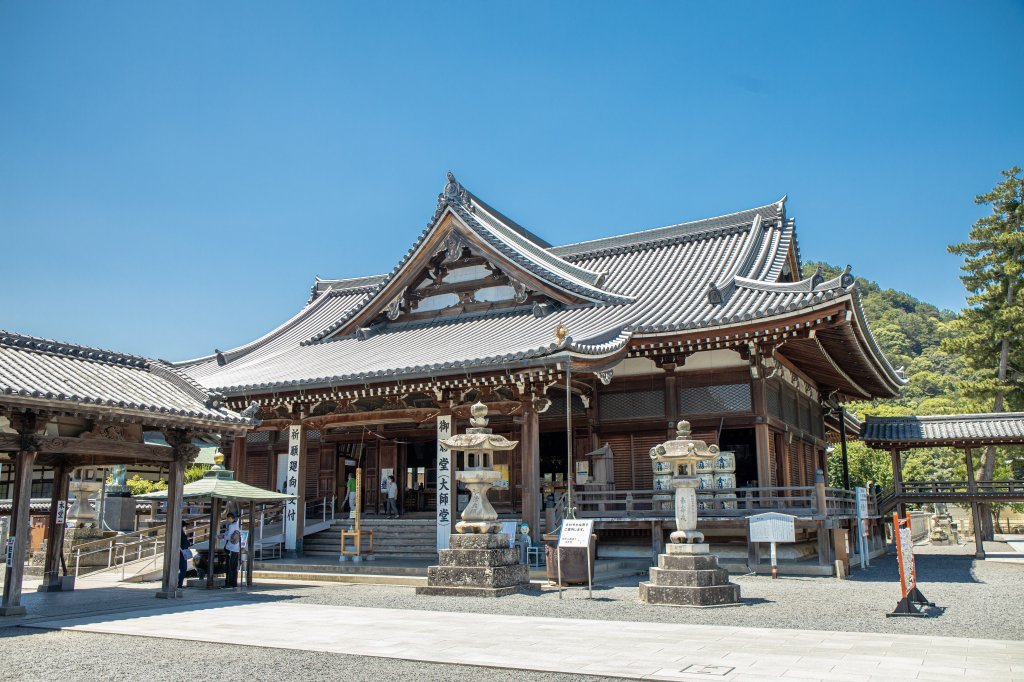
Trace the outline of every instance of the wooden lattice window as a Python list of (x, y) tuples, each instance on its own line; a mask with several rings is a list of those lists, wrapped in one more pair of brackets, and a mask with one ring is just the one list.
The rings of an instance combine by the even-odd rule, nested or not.
[(679, 411), (682, 415), (730, 412), (750, 412), (752, 408), (750, 385), (746, 383), (730, 384), (680, 388), (678, 392)]
[(624, 392), (606, 393), (599, 396), (599, 407), (602, 420), (620, 420), (641, 418), (660, 417), (664, 416), (664, 392), (660, 390), (645, 390)]

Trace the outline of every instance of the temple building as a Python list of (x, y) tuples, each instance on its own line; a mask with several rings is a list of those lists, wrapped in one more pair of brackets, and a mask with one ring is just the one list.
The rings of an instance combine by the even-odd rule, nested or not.
[(450, 175), (428, 224), (387, 275), (314, 281), (308, 301), (293, 317), (249, 344), (174, 365), (237, 411), (251, 407), (261, 425), (233, 443), (230, 465), (244, 482), (279, 490), (288, 486), (289, 427), (302, 426), (297, 491), (302, 501), (343, 498), (348, 473), (361, 470), (364, 513), (384, 514), (386, 476), (396, 476), (402, 513), (433, 518), (437, 509), (437, 417), (453, 416), (455, 433), (466, 427), (472, 402), (488, 404), (491, 428), (520, 444), (514, 451), (494, 455), (504, 480), (491, 495), (497, 511), (526, 522), (536, 538), (548, 508), (563, 506), (566, 483), (573, 477), (579, 514), (594, 516), (609, 540), (649, 533), (654, 544), (662, 542), (656, 473), (648, 450), (676, 434), (676, 421), (688, 419), (696, 437), (734, 454), (731, 476), (715, 482), (704, 497), (706, 524), (724, 535), (742, 533), (741, 510), (775, 508), (766, 499), (805, 500), (809, 542), (829, 524), (828, 516), (852, 505), (845, 490), (812, 500), (817, 470), (826, 471), (829, 440), (846, 422), (838, 408), (844, 401), (895, 397), (906, 379), (883, 356), (871, 333), (850, 268), (834, 279), (802, 271), (794, 220), (786, 213), (786, 199), (722, 216), (556, 247), (481, 200)]

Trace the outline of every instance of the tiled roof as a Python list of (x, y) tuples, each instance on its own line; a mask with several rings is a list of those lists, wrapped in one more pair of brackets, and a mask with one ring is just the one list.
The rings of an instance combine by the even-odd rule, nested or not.
[(0, 331), (0, 404), (82, 410), (95, 409), (144, 418), (154, 423), (187, 421), (199, 424), (248, 425), (250, 421), (220, 405), (219, 398), (180, 370), (166, 363), (142, 357)]
[(873, 447), (907, 446), (912, 447), (928, 447), (934, 445), (984, 445), (996, 443), (1015, 443), (1024, 444), (1024, 413), (990, 413), (963, 415), (945, 415), (898, 417), (882, 417), (868, 416), (861, 431), (861, 440)]
[[(474, 222), (504, 245), (499, 253), (560, 283), (599, 291), (605, 300), (559, 308), (544, 316), (535, 316), (532, 305), (492, 312), (414, 322), (395, 321), (375, 329), (374, 334), (340, 336), (335, 332), (373, 297), (368, 288), (384, 286), (388, 277), (347, 280), (318, 280), (314, 287), (322, 293), (291, 320), (253, 343), (223, 354), (222, 366), (212, 356), (185, 363), (181, 366), (204, 385), (232, 395), (301, 387), (318, 388), (385, 379), (439, 376), (474, 369), (513, 369), (560, 351), (596, 358), (617, 353), (634, 338), (698, 329), (706, 330), (794, 313), (845, 300), (861, 318), (855, 281), (848, 271), (829, 281), (816, 274), (796, 282), (778, 282), (795, 237), (793, 221), (786, 219), (784, 200), (725, 216), (559, 247), (544, 247), (523, 230), (466, 192), (475, 209), (471, 212), (458, 202), (448, 201), (444, 192), (431, 226), (445, 210), (454, 210), (464, 222)], [(878, 351), (890, 387), (903, 383)], [(561, 322), (570, 334), (563, 343), (556, 342), (554, 330)], [(896, 390), (878, 389), (882, 395)]]

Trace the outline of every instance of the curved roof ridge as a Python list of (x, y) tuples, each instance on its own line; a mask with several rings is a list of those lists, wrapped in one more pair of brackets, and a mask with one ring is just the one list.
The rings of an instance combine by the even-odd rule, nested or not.
[[(246, 355), (268, 343), (294, 327), (325, 304), (331, 296), (320, 296), (310, 301), (294, 315), (283, 323), (272, 329), (260, 337), (239, 347), (225, 351), (216, 350), (211, 354), (188, 360), (171, 363), (174, 367), (188, 367), (217, 358), (218, 364), (228, 364)], [(338, 290), (340, 294), (344, 290)]]
[(741, 226), (752, 223), (755, 215), (761, 215), (763, 219), (775, 219), (784, 215), (784, 204), (787, 199), (785, 195), (780, 199), (765, 205), (728, 214), (617, 235), (552, 247), (551, 251), (561, 256), (584, 257), (592, 257), (598, 253), (611, 250), (626, 250), (630, 247), (640, 246), (649, 248), (666, 245), (661, 240), (673, 240), (685, 237), (700, 236), (705, 232), (714, 232), (724, 228)]
[[(713, 303), (722, 303), (730, 294), (736, 282), (740, 272), (749, 272), (754, 257), (763, 243), (763, 238), (767, 225), (762, 228), (762, 220), (760, 214), (756, 214), (750, 229), (745, 236), (736, 256), (732, 260), (727, 270), (720, 278), (709, 285), (709, 300)], [(717, 300), (714, 300), (713, 292), (718, 292)]]
[(104, 349), (16, 333), (0, 329), (0, 346), (4, 346), (54, 355), (66, 356), (88, 361), (106, 364), (141, 368), (145, 369), (153, 360), (147, 357)]

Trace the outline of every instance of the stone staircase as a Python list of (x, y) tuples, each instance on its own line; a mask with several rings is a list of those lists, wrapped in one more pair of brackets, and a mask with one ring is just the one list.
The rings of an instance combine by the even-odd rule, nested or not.
[[(432, 518), (407, 518), (391, 519), (370, 517), (362, 520), (361, 529), (373, 531), (373, 556), (383, 559), (397, 559), (436, 560), (438, 555), (436, 549), (436, 521)], [(339, 557), (341, 530), (352, 528), (352, 521), (347, 519), (336, 519), (328, 529), (308, 536), (304, 539), (303, 550), (304, 554), (312, 556), (328, 556)]]

